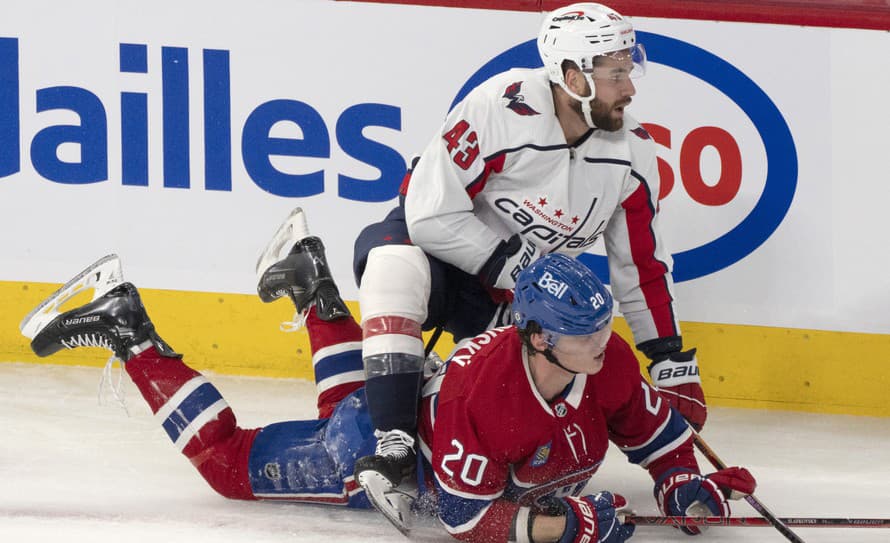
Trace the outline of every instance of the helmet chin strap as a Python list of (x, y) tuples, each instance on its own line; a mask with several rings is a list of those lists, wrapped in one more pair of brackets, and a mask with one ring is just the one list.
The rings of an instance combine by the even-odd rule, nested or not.
[(553, 352), (551, 347), (549, 347), (543, 351), (536, 351), (541, 353), (549, 362), (557, 366), (563, 370), (574, 375), (578, 375), (580, 373), (569, 369), (562, 365), (556, 356)]
[(595, 86), (592, 78), (587, 72), (581, 72), (585, 78), (591, 91), (590, 95), (586, 97), (582, 97), (567, 87), (569, 86), (564, 82), (564, 77), (560, 79), (559, 84), (568, 95), (581, 103), (582, 115), (586, 123), (589, 127), (594, 129), (599, 128), (593, 121), (592, 116), (591, 102), (595, 99)]

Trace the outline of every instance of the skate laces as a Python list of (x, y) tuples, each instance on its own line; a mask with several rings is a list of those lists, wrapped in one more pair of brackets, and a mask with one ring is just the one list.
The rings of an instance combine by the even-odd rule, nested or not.
[[(123, 386), (123, 362), (116, 355), (112, 355), (106, 362), (101, 375), (98, 387), (98, 401), (99, 405), (105, 405), (107, 400), (107, 394), (110, 392), (114, 400), (124, 411), (128, 417), (130, 416), (125, 397)], [(112, 376), (114, 361), (119, 361), (117, 379)]]
[(279, 327), (282, 332), (289, 333), (296, 332), (305, 326), (306, 321), (308, 317), (308, 308), (304, 310), (295, 312), (293, 319), (294, 320), (281, 322)]
[(404, 431), (398, 430), (383, 431), (379, 430), (375, 430), (375, 436), (378, 439), (375, 454), (379, 456), (392, 458), (397, 460), (407, 458), (413, 451), (415, 439)]
[(63, 346), (69, 349), (73, 349), (77, 347), (99, 347), (114, 351), (114, 346), (110, 339), (106, 335), (98, 333), (83, 333), (72, 336), (67, 339), (61, 339), (60, 342)]
[[(115, 401), (125, 412), (129, 417), (129, 413), (126, 403), (123, 388), (123, 369), (121, 364), (119, 368), (118, 376), (115, 383), (112, 374), (113, 361), (120, 361), (116, 354), (112, 354), (104, 366), (98, 388), (98, 404), (105, 405), (106, 391), (110, 391)], [(63, 346), (69, 349), (80, 347), (99, 347), (115, 352), (115, 346), (107, 335), (99, 333), (81, 333), (59, 341)]]

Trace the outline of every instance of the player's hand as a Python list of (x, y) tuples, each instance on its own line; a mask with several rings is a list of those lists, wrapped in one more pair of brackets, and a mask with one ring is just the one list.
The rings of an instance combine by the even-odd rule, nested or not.
[(669, 338), (660, 338), (642, 343), (637, 347), (653, 361), (648, 367), (652, 383), (670, 403), (692, 426), (697, 431), (701, 431), (707, 418), (707, 409), (701, 385), (700, 374), (696, 357), (696, 349), (682, 351), (682, 340), (676, 336)]
[(616, 510), (626, 506), (627, 502), (623, 497), (606, 491), (581, 497), (567, 497), (559, 500), (565, 511), (566, 527), (558, 543), (623, 543), (632, 536), (635, 529), (634, 524), (621, 524), (616, 515)]
[[(655, 494), (659, 508), (664, 515), (697, 517), (712, 516), (726, 517), (730, 515), (730, 509), (726, 499), (739, 499), (754, 492), (756, 485), (755, 480), (746, 468), (731, 467), (703, 476), (685, 468), (673, 468), (660, 476), (655, 486)], [(679, 528), (688, 535), (698, 535), (702, 530), (698, 527), (692, 526)]]
[(508, 240), (500, 242), (489, 258), (483, 265), (479, 272), (479, 277), (485, 286), (501, 289), (513, 289), (517, 274), (540, 256), (540, 251), (534, 243), (522, 237), (518, 234), (514, 234)]

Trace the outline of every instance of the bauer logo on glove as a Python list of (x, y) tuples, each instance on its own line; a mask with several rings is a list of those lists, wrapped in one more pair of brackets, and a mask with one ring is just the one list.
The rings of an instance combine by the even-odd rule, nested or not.
[(641, 343), (636, 347), (652, 360), (648, 370), (652, 383), (670, 403), (690, 424), (697, 431), (701, 430), (707, 418), (707, 409), (701, 385), (700, 373), (696, 356), (696, 349), (682, 350), (682, 340), (679, 335), (674, 337), (659, 338)]

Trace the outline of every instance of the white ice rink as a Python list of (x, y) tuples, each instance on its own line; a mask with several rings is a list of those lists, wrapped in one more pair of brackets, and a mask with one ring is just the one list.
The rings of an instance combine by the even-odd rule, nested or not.
[[(333, 543), (404, 541), (403, 537), (374, 512), (295, 504), (229, 501), (216, 495), (171, 443), (128, 378), (124, 378), (130, 416), (114, 404), (99, 406), (96, 395), (100, 369), (0, 363), (0, 489), (0, 542), (103, 542), (200, 543), (328, 542)], [(759, 480), (757, 496), (779, 516), (890, 517), (890, 419), (883, 419), (714, 408), (703, 436), (726, 463), (746, 465)], [(233, 408), (242, 427), (314, 416), (314, 386), (308, 382), (208, 375)], [(644, 471), (627, 463), (621, 454), (611, 450), (604, 467), (595, 477), (593, 486), (624, 493), (639, 514), (656, 514), (651, 482)], [(712, 528), (705, 536), (692, 540), (670, 528), (640, 527), (632, 541), (726, 541), (782, 542), (786, 540), (771, 528)], [(796, 529), (806, 542), (889, 542), (890, 529), (810, 529)], [(418, 541), (450, 541), (434, 522), (426, 522), (411, 537)], [(746, 503), (734, 506), (734, 515), (755, 515)], [(701, 457), (702, 469), (711, 470)]]

